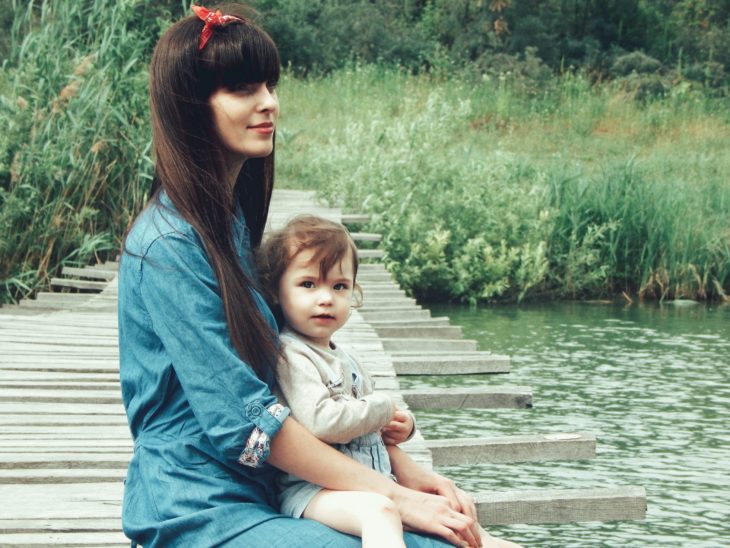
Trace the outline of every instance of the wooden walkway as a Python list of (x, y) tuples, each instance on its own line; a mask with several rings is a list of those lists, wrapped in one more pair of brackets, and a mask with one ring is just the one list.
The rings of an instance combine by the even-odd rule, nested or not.
[[(65, 269), (63, 274), (75, 278), (53, 279), (54, 287), (68, 292), (41, 293), (34, 299), (0, 309), (0, 506), (0, 546), (124, 546), (129, 544), (119, 529), (123, 483), (132, 446), (119, 391), (116, 302), (116, 262), (82, 269)], [(459, 327), (450, 325), (447, 318), (434, 318), (403, 293), (377, 259), (383, 254), (378, 249), (365, 249), (358, 277), (364, 291), (364, 306), (356, 311), (336, 339), (354, 348), (376, 380), (378, 390), (387, 391), (410, 408), (507, 407), (532, 407), (531, 388), (498, 385), (485, 375), (484, 387), (464, 389), (400, 390), (397, 375), (460, 373), (467, 374), (508, 373), (509, 358), (477, 350), (475, 341), (464, 340)], [(476, 494), (482, 524), (546, 523), (644, 518), (646, 503), (644, 488), (630, 486), (596, 489), (490, 492)], [(546, 435), (424, 441), (420, 434), (405, 447), (423, 465), (584, 459), (595, 457), (596, 439), (586, 432)], [(270, 221), (276, 227), (297, 212), (315, 213), (337, 221), (356, 222), (365, 220), (316, 204), (310, 192), (277, 191), (272, 202)], [(379, 235), (353, 232), (357, 242), (378, 242)]]

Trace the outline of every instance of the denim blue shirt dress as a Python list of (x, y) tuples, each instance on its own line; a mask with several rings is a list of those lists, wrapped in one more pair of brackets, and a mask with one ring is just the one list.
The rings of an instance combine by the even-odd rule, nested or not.
[[(217, 281), (198, 234), (178, 213), (163, 192), (157, 200), (144, 210), (127, 237), (119, 273), (119, 339), (122, 394), (134, 443), (134, 454), (128, 468), (122, 512), (124, 534), (145, 547), (164, 546), (208, 547), (216, 546), (359, 547), (360, 541), (312, 521), (287, 518), (278, 513), (273, 467), (266, 463), (271, 438), (276, 435), (288, 413), (272, 393), (273, 373), (260, 380), (236, 353), (229, 335)], [(238, 214), (233, 227), (238, 257), (245, 271), (251, 272), (250, 242), (244, 219)], [(406, 541), (409, 546), (441, 546), (441, 542), (407, 533)], [(262, 298), (256, 295), (265, 318), (274, 326), (274, 318)]]

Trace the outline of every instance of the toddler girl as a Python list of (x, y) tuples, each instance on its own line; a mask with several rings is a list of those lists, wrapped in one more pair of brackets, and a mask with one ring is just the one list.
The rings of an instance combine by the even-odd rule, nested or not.
[[(288, 223), (284, 228), (269, 235), (259, 250), (259, 269), (281, 326), (282, 351), (276, 375), (281, 398), (290, 409), (292, 416), (318, 437), (354, 459), (386, 475), (391, 475), (391, 463), (385, 444), (396, 445), (411, 438), (415, 429), (413, 415), (397, 408), (390, 396), (373, 392), (373, 383), (366, 371), (353, 356), (331, 340), (335, 332), (345, 324), (360, 292), (356, 282), (358, 263), (356, 247), (343, 225), (312, 216), (299, 216)], [(388, 498), (372, 493), (327, 490), (288, 474), (279, 476), (281, 512), (288, 515), (313, 519), (342, 532), (362, 537), (363, 546), (404, 546), (402, 524), (396, 508)], [(492, 538), (479, 527), (483, 544), (494, 546), (517, 546)]]

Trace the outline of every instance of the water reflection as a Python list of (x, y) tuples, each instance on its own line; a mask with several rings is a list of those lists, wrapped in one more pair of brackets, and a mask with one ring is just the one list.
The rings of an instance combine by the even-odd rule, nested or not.
[(646, 487), (649, 506), (646, 521), (542, 526), (512, 526), (494, 529), (529, 546), (725, 546), (729, 545), (730, 442), (730, 306), (640, 306), (622, 307), (570, 303), (555, 305), (501, 307), (473, 310), (457, 307), (432, 307), (435, 316), (448, 315), (453, 323), (464, 327), (465, 338), (477, 339), (481, 349), (512, 355), (512, 372), (508, 375), (480, 376), (412, 377), (401, 380), (403, 388), (504, 384), (533, 386), (533, 410), (463, 410), (444, 412), (418, 412), (419, 424), (427, 438), (511, 435), (579, 431), (591, 433), (598, 438), (597, 457), (589, 461), (446, 467), (442, 470), (470, 490), (601, 487), (634, 484)]

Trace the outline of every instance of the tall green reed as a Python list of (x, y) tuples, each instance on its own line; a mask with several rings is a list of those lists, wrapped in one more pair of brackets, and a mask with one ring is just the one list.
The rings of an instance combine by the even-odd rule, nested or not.
[(13, 28), (11, 54), (4, 68), (5, 86), (0, 97), (0, 122), (7, 130), (0, 138), (0, 303), (30, 294), (65, 264), (83, 264), (94, 256), (114, 255), (132, 214), (139, 209), (150, 183), (151, 168), (146, 91), (146, 63), (162, 23), (144, 2), (129, 0), (58, 1), (18, 3)]

